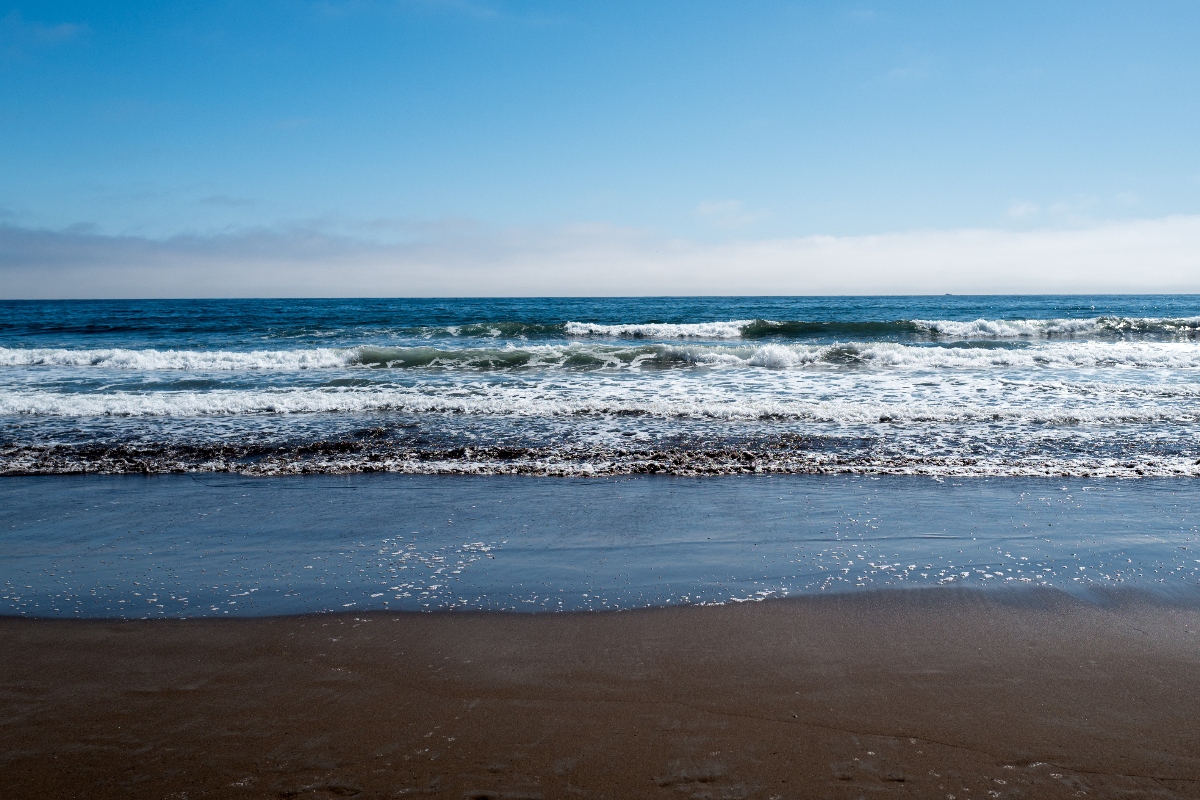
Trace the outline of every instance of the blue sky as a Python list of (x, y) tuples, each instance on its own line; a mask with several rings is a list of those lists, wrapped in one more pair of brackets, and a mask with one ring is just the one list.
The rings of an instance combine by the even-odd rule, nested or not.
[[(79, 252), (156, 251), (161, 275), (176, 251), (224, 259), (300, 249), (318, 238), (320, 254), (370, 251), (402, 272), (417, 267), (380, 247), (424, 248), (421, 270), (467, 261), (519, 271), (519, 252), (547, 252), (573, 236), (652, 252), (664, 243), (726, 248), (825, 236), (846, 238), (976, 230), (1033, 236), (1142, 223), (1200, 215), (1200, 2), (795, 3), (783, 2), (505, 2), (485, 0), (330, 0), (324, 2), (0, 3), (0, 266), (32, 286), (48, 265), (113, 259)], [(459, 278), (450, 275), (436, 293), (452, 293)]]

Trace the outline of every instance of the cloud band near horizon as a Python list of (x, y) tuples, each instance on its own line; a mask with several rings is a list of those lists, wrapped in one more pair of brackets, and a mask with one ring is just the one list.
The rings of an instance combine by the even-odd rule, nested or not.
[(579, 225), (554, 229), (444, 230), (410, 243), (386, 244), (308, 229), (262, 230), (158, 239), (0, 226), (0, 297), (7, 299), (266, 297), (748, 295), (1019, 294), (1056, 293), (1200, 293), (1200, 214), (1110, 223), (1082, 229), (1019, 231), (987, 229), (933, 230), (862, 236), (819, 236), (731, 241), (715, 245), (662, 237), (643, 230), (600, 225)]

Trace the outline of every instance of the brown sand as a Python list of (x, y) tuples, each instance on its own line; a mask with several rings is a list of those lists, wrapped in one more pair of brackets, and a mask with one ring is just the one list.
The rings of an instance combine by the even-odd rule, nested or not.
[(253, 620), (110, 622), (0, 620), (1, 795), (6, 798), (397, 797), (697, 797), (1200, 797), (1200, 612), (1136, 601), (1104, 609), (1049, 592), (1013, 596), (944, 591), (919, 591), (768, 602), (727, 607), (568, 615), (410, 614), (335, 615)]

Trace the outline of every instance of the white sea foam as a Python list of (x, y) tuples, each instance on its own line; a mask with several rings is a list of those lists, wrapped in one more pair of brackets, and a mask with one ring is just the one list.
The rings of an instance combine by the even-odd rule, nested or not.
[(178, 370), (199, 371), (294, 370), (349, 366), (357, 356), (357, 350), (325, 348), (286, 350), (227, 351), (132, 349), (57, 349), (37, 348), (25, 349), (0, 347), (0, 366), (11, 367), (24, 366), (91, 367), (130, 371)]
[[(1134, 335), (1171, 338), (1200, 335), (1200, 317), (1173, 318), (1155, 317), (1108, 317), (1001, 320), (979, 319), (969, 321), (920, 319), (910, 321), (917, 329), (939, 338), (967, 340), (1106, 338)], [(667, 340), (683, 338), (712, 339), (741, 339), (753, 327), (757, 335), (772, 334), (786, 336), (789, 329), (802, 323), (761, 320), (729, 320), (692, 323), (641, 323), (607, 324), (580, 322), (566, 322), (565, 331), (569, 336), (601, 336)], [(814, 322), (808, 333), (820, 332), (819, 326)], [(841, 329), (853, 328), (857, 323), (843, 323)], [(879, 324), (870, 322), (860, 324), (875, 327)]]
[[(129, 392), (121, 391), (68, 394), (41, 390), (0, 390), (0, 414), (84, 417), (169, 417), (381, 411), (551, 418), (601, 416), (711, 419), (737, 421), (773, 419), (829, 424), (1015, 424), (1062, 425), (1169, 422), (1195, 424), (1198, 416), (1188, 398), (1166, 404), (1160, 396), (1077, 396), (1068, 391), (1048, 391), (1042, 386), (992, 388), (991, 396), (973, 400), (974, 387), (951, 387), (951, 391), (922, 396), (900, 385), (834, 386), (816, 396), (785, 392), (757, 392), (754, 387), (704, 386), (670, 383), (651, 387), (602, 384), (582, 387), (560, 387), (496, 384), (367, 388)], [(853, 397), (838, 391), (853, 390)]]
[(743, 344), (647, 344), (622, 346), (584, 342), (490, 348), (372, 347), (239, 351), (97, 349), (91, 350), (0, 348), (0, 367), (46, 367), (95, 368), (119, 371), (181, 371), (210, 372), (292, 371), (380, 366), (402, 368), (467, 369), (550, 368), (635, 369), (652, 364), (656, 366), (755, 367), (777, 370), (838, 366), (902, 369), (1094, 368), (1099, 367), (1187, 370), (1200, 369), (1200, 342), (1102, 341), (1041, 341), (1022, 346), (964, 347), (887, 342), (816, 344), (785, 343)]
[(661, 339), (688, 338), (719, 339), (731, 339), (740, 338), (745, 327), (751, 324), (754, 320), (733, 320), (695, 323), (672, 324), (668, 323), (604, 324), (579, 322), (566, 322), (565, 331), (569, 336), (598, 336)]
[(1174, 336), (1200, 333), (1200, 317), (1176, 318), (1163, 318), (1098, 317), (1081, 319), (1001, 320), (978, 319), (973, 321), (935, 320), (913, 320), (914, 324), (934, 334), (949, 338), (974, 340), (1015, 339), (1077, 338), (1126, 334), (1157, 334), (1170, 337)]
[(951, 338), (966, 339), (998, 339), (1045, 338), (1057, 335), (1064, 337), (1094, 335), (1101, 332), (1098, 318), (1086, 319), (1014, 320), (995, 320), (979, 319), (972, 321), (932, 320), (914, 320), (914, 324), (935, 334)]
[(1044, 342), (1026, 347), (953, 347), (903, 344), (886, 342), (819, 345), (784, 344), (717, 348), (679, 347), (671, 351), (682, 359), (708, 365), (739, 365), (783, 369), (844, 364), (881, 368), (938, 369), (1051, 368), (1083, 368), (1106, 367), (1200, 369), (1200, 344), (1189, 342), (1081, 342)]

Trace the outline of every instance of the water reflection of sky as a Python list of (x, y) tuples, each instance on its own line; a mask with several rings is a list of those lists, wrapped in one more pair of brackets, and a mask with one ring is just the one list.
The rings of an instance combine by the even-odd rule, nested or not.
[(0, 485), (0, 614), (72, 617), (233, 616), (372, 609), (430, 610), (451, 608), (550, 611), (740, 601), (792, 595), (925, 586), (1024, 587), (1049, 585), (1084, 594), (1097, 588), (1139, 588), (1191, 601), (1200, 585), (1200, 535), (1195, 514), (1200, 492), (1189, 480), (976, 479), (939, 481), (906, 477), (800, 476), (705, 478), (542, 479), (525, 477), (327, 476), (277, 478), (153, 476), (6, 478)]

